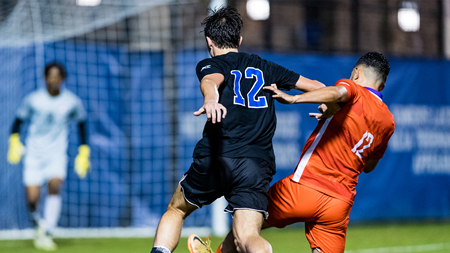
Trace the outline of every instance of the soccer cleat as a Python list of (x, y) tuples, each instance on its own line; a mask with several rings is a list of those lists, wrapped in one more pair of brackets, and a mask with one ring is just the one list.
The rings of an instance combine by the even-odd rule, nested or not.
[(198, 236), (194, 234), (193, 234), (189, 236), (188, 241), (188, 248), (190, 252), (191, 253), (213, 253), (215, 252), (211, 249), (209, 237), (206, 237), (206, 243)]
[(51, 235), (47, 234), (44, 229), (43, 229), (40, 227), (38, 227), (36, 232), (36, 236), (34, 241), (34, 245), (36, 249), (46, 251), (54, 251), (57, 249), (57, 245), (54, 242)]

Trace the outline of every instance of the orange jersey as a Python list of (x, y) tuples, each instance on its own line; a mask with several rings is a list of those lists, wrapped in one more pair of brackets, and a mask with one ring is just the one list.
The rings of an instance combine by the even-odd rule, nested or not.
[(358, 85), (348, 79), (341, 79), (334, 84), (344, 86), (348, 92), (348, 100), (342, 106), (341, 110), (332, 117), (321, 121), (308, 139), (303, 149), (301, 157), (295, 171), (290, 177), (293, 181), (309, 186), (326, 194), (340, 199), (352, 204), (356, 193), (355, 186), (358, 182), (358, 177), (362, 172), (368, 159), (381, 159), (387, 147), (388, 142), (394, 131), (395, 126), (394, 119), (387, 106), (381, 99), (381, 94)]

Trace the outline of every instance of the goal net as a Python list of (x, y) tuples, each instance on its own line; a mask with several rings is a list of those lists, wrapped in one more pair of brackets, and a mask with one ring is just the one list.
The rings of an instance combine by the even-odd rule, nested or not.
[[(0, 162), (0, 238), (24, 238), (32, 236), (27, 216), (24, 189), (22, 183), (22, 165), (9, 165), (6, 160), (9, 134), (16, 110), (24, 96), (37, 88), (45, 86), (43, 72), (46, 63), (57, 60), (67, 68), (68, 76), (63, 86), (79, 96), (88, 113), (88, 131), (91, 150), (91, 171), (85, 179), (79, 179), (73, 170), (73, 160), (77, 153), (78, 137), (76, 126), (71, 126), (70, 136), (68, 176), (61, 190), (63, 205), (59, 223), (60, 235), (69, 237), (86, 236), (152, 236), (178, 182), (191, 163), (193, 148), (201, 136), (205, 117), (195, 117), (191, 114), (204, 103), (195, 73), (195, 66), (202, 59), (208, 57), (200, 23), (205, 16), (209, 1), (178, 0), (19, 0), (15, 1), (3, 1), (0, 6), (0, 59), (3, 63), (0, 69), (1, 91), (1, 118), (0, 153), (4, 155)], [(185, 227), (197, 229), (197, 233), (210, 233), (213, 226), (213, 207), (207, 206), (193, 213), (185, 222)], [(26, 134), (26, 126), (21, 132), (22, 142)], [(222, 207), (214, 207), (221, 212), (224, 206), (221, 202)], [(222, 222), (225, 218), (216, 218)]]

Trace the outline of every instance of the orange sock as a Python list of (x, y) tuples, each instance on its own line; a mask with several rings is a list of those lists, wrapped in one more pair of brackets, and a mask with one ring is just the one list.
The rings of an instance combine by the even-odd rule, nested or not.
[(217, 249), (216, 252), (217, 253), (222, 253), (222, 242)]

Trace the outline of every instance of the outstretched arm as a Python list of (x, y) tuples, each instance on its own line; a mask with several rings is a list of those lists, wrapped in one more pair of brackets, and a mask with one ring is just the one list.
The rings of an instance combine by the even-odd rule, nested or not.
[(285, 104), (311, 103), (332, 103), (343, 102), (347, 101), (348, 97), (348, 92), (345, 87), (341, 85), (325, 87), (301, 94), (292, 96), (285, 93), (277, 89), (276, 85), (267, 86), (262, 87), (267, 90), (271, 90), (274, 94), (273, 97), (277, 99), (278, 102)]
[(296, 84), (295, 85), (295, 89), (299, 90), (303, 92), (307, 92), (321, 88), (325, 87), (326, 86), (322, 83), (316, 80), (312, 80), (307, 78), (303, 76), (300, 76)]
[(213, 122), (211, 123), (221, 122), (221, 119), (226, 117), (227, 111), (223, 105), (219, 103), (219, 96), (218, 89), (224, 80), (224, 75), (217, 73), (213, 73), (215, 74), (210, 74), (203, 77), (201, 81), (200, 86), (202, 93), (204, 97), (204, 104), (198, 111), (194, 112), (194, 116), (198, 116), (202, 114), (207, 114), (207, 120)]
[[(310, 117), (314, 117), (318, 120), (325, 119), (330, 117), (337, 113), (340, 109), (340, 106), (336, 103), (323, 103), (317, 108), (319, 109), (319, 113), (309, 113)], [(302, 76), (301, 75), (298, 81), (295, 86), (296, 89), (305, 92), (307, 92), (326, 87), (324, 84), (316, 80), (312, 80)]]

